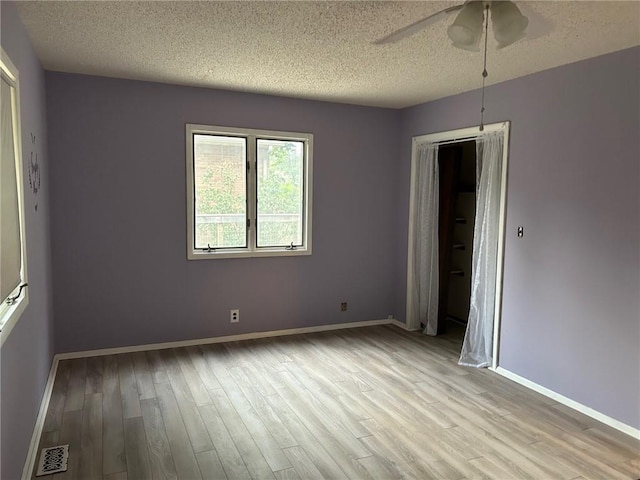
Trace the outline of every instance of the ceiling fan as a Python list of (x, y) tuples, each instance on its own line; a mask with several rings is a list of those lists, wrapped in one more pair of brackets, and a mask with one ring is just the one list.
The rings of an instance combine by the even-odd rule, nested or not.
[(396, 31), (373, 43), (381, 44), (393, 43), (412, 35), (454, 12), (459, 12), (454, 21), (447, 29), (447, 33), (454, 47), (471, 51), (480, 51), (479, 45), (484, 29), (484, 62), (482, 88), (481, 110), (479, 130), (484, 131), (485, 89), (487, 74), (487, 48), (489, 16), (491, 16), (494, 35), (498, 43), (498, 49), (509, 46), (522, 38), (529, 23), (529, 19), (521, 13), (515, 3), (509, 0), (466, 0), (462, 4), (449, 7), (430, 15)]
[(528, 18), (522, 14), (514, 2), (506, 0), (498, 1), (466, 0), (464, 3), (447, 8), (423, 18), (384, 37), (373, 43), (384, 44), (396, 42), (410, 36), (455, 12), (459, 12), (454, 21), (447, 29), (447, 33), (454, 47), (471, 51), (480, 51), (479, 47), (485, 20), (485, 10), (487, 14), (487, 24), (490, 11), (494, 35), (498, 43), (498, 49), (511, 45), (522, 38), (529, 23)]

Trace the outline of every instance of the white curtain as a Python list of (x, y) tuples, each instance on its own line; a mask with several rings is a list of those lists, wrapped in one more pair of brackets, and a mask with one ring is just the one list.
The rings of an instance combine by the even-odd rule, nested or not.
[(417, 160), (414, 166), (415, 170), (413, 190), (413, 201), (414, 205), (412, 222), (414, 226), (413, 245), (409, 266), (411, 285), (410, 303), (408, 307), (407, 318), (409, 328), (418, 328), (422, 322), (426, 325), (424, 332), (429, 335), (436, 335), (438, 318), (438, 285), (439, 281), (438, 258), (439, 179), (438, 160), (438, 145), (433, 143), (425, 143), (417, 145)]
[(498, 258), (497, 257), (499, 233), (500, 198), (500, 188), (502, 173), (502, 161), (504, 136), (503, 132), (492, 132), (476, 138), (476, 163), (477, 167), (476, 206), (472, 260), (472, 276), (469, 318), (459, 361), (460, 366), (486, 367), (491, 365), (493, 353), (493, 330), (495, 310), (495, 299)]

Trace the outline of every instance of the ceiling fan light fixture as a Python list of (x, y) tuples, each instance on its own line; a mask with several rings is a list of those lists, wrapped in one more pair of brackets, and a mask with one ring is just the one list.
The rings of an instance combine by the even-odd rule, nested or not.
[(503, 48), (512, 44), (524, 37), (526, 28), (528, 24), (528, 18), (522, 14), (516, 5), (511, 1), (493, 1), (491, 4), (491, 16), (493, 29), (495, 37), (498, 43), (498, 49)]
[(482, 33), (482, 29), (484, 17), (483, 10), (483, 2), (479, 1), (471, 1), (462, 8), (452, 25), (448, 26), (447, 33), (452, 42), (455, 47), (472, 51), (479, 51), (479, 44)]

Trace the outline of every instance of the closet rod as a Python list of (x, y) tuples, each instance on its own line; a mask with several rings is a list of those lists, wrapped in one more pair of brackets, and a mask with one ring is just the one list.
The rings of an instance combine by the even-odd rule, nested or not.
[(479, 135), (474, 135), (469, 137), (464, 137), (443, 141), (437, 142), (433, 142), (435, 143), (439, 146), (451, 144), (456, 143), (460, 143), (477, 139)]
[(460, 143), (477, 139), (482, 134), (474, 134), (474, 135), (456, 138), (447, 140), (439, 141), (424, 141), (420, 142), (420, 141), (416, 142), (416, 145), (427, 144), (431, 144), (440, 146), (445, 145), (456, 143)]

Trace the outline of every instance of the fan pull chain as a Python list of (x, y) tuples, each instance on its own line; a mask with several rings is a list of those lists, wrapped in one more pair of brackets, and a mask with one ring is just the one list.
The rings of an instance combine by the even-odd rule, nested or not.
[(484, 114), (485, 108), (484, 104), (485, 100), (485, 87), (486, 77), (488, 76), (487, 67), (487, 51), (488, 33), (489, 11), (489, 5), (487, 4), (485, 8), (486, 14), (485, 24), (484, 47), (484, 65), (482, 75), (483, 79), (482, 88), (481, 113), (481, 118), (479, 130), (482, 131), (484, 130)]

